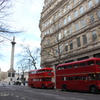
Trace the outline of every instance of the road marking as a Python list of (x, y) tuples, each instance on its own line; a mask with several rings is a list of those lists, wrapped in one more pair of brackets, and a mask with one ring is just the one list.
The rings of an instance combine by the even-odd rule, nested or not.
[(71, 97), (72, 100), (87, 100), (85, 99), (77, 98)]
[(43, 95), (52, 96), (56, 98), (56, 99), (63, 100), (87, 100), (85, 99), (72, 97), (64, 97), (57, 95), (45, 93), (40, 93)]
[(25, 100), (25, 98), (23, 97), (21, 98)]
[(5, 92), (0, 92), (0, 96), (8, 96), (10, 94), (8, 93), (4, 91)]
[(13, 95), (15, 94), (10, 94)]
[(24, 90), (24, 91), (29, 92), (36, 94), (38, 94), (38, 92), (36, 92), (28, 90)]
[(86, 94), (86, 93), (83, 95), (95, 95), (93, 94)]
[(16, 97), (19, 97), (17, 94)]
[(57, 95), (45, 93), (39, 93), (43, 95), (54, 96), (59, 96)]

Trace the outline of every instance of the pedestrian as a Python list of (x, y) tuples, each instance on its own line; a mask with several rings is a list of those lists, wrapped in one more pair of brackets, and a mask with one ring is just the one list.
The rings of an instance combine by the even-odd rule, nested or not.
[(3, 85), (4, 87), (4, 82)]

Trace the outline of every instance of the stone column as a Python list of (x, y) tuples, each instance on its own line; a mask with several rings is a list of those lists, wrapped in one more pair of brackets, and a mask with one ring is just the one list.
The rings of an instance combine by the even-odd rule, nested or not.
[(14, 47), (16, 43), (15, 41), (15, 37), (13, 37), (13, 41), (11, 43), (12, 45), (11, 56), (10, 69), (8, 71), (8, 76), (10, 80), (8, 81), (14, 81), (15, 76), (14, 63)]
[(16, 43), (15, 41), (15, 37), (13, 37), (13, 41), (11, 42), (12, 46), (11, 57), (10, 69), (13, 69), (14, 65), (14, 47)]

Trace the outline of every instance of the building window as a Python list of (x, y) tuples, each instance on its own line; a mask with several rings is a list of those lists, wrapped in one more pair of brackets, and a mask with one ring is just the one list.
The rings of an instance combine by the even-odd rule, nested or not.
[(47, 43), (50, 44), (50, 39), (47, 39)]
[(58, 12), (58, 17), (60, 17), (60, 12)]
[(70, 10), (70, 5), (67, 6), (68, 10)]
[(50, 57), (50, 52), (49, 53), (48, 51), (47, 56)]
[(81, 45), (80, 41), (80, 37), (78, 37), (77, 40), (77, 47), (80, 47)]
[(68, 17), (68, 22), (72, 21), (71, 20), (70, 14)]
[(76, 0), (74, 0), (74, 5), (76, 5)]
[(74, 13), (74, 16), (77, 17), (78, 16), (78, 12), (77, 9)]
[(87, 39), (86, 35), (83, 35), (83, 44), (87, 44)]
[(12, 77), (15, 77), (15, 73), (12, 73)]
[(54, 20), (56, 20), (56, 15), (54, 15)]
[(97, 13), (98, 18), (100, 19), (100, 9)]
[(68, 33), (71, 34), (72, 32), (72, 27), (68, 28)]
[(70, 46), (70, 50), (74, 49), (73, 48), (73, 42), (71, 41), (69, 42)]
[(80, 24), (76, 23), (76, 31), (80, 30), (79, 29), (79, 25)]
[(84, 12), (83, 7), (80, 7), (80, 14), (82, 14)]
[(55, 53), (57, 56), (58, 54), (58, 48), (56, 48)]
[(100, 58), (100, 53), (96, 53), (98, 54), (94, 54), (93, 57)]
[(65, 7), (63, 10), (64, 14), (66, 11)]
[(65, 46), (65, 51), (68, 51), (68, 43), (66, 43)]
[(48, 31), (50, 31), (51, 34), (52, 32), (52, 28)]
[(63, 48), (62, 44), (59, 49), (60, 49), (60, 53), (64, 52), (63, 51), (62, 47)]
[(92, 31), (92, 39), (93, 43), (95, 41), (97, 41), (97, 36), (96, 31)]
[(56, 30), (58, 30), (59, 24), (56, 24), (55, 27)]
[(67, 36), (67, 30), (64, 30), (64, 36)]
[(100, 1), (100, 0), (95, 0), (95, 2), (97, 5)]
[(8, 77), (11, 77), (11, 73), (8, 73)]
[(52, 23), (52, 19), (50, 19), (49, 22)]
[(59, 41), (62, 37), (61, 36), (61, 33), (59, 33)]
[(58, 30), (60, 27), (60, 21), (58, 24)]
[(47, 34), (49, 34), (49, 30), (47, 30)]
[(90, 22), (93, 23), (94, 21), (94, 15), (90, 15)]
[(83, 19), (81, 22), (82, 28), (86, 27), (85, 26), (85, 21)]
[(66, 18), (64, 18), (64, 26), (66, 23)]
[(88, 3), (88, 7), (91, 8), (92, 6), (92, 1), (90, 0)]

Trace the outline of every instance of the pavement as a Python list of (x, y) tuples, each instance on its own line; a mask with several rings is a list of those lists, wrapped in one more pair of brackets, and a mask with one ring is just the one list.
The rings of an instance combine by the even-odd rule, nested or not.
[[(8, 86), (10, 85), (6, 83), (0, 83), (0, 86)], [(24, 85), (23, 84), (22, 82), (21, 86), (29, 86), (28, 85), (27, 83)], [(12, 85), (14, 84), (9, 84), (11, 85)]]

